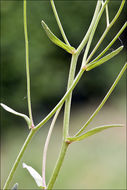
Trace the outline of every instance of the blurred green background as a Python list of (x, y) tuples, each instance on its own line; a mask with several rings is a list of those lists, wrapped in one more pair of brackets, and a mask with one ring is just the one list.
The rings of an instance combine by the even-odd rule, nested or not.
[[(54, 107), (64, 94), (66, 90), (67, 81), (71, 57), (68, 53), (53, 44), (47, 37), (41, 26), (41, 20), (43, 19), (56, 36), (62, 40), (60, 33), (49, 2), (43, 0), (41, 1), (28, 1), (28, 28), (30, 55), (31, 86), (32, 106), (35, 123), (38, 123)], [(58, 180), (54, 188), (73, 189), (125, 189), (125, 129), (111, 129), (109, 130), (90, 138), (83, 142), (71, 145), (70, 147)], [(11, 107), (20, 112), (27, 113), (26, 83), (25, 64), (25, 52), (23, 22), (23, 8), (22, 1), (7, 1), (1, 1), (1, 82), (1, 101)], [(122, 44), (125, 46), (123, 51), (109, 62), (85, 74), (80, 81), (73, 94), (73, 99), (71, 121), (71, 134), (75, 133), (89, 117), (109, 89), (126, 60), (126, 52), (125, 31), (108, 52), (108, 53)], [(56, 6), (65, 31), (71, 45), (77, 48), (85, 34), (92, 18), (96, 3), (96, 1), (82, 1), (78, 0), (72, 1), (56, 1)], [(28, 133), (25, 123), (23, 120), (2, 110), (1, 111), (1, 131), (2, 153), (1, 157), (2, 161), (2, 186), (20, 149)], [(117, 87), (100, 113), (92, 123), (90, 127), (98, 126), (102, 124), (117, 123), (125, 123), (126, 114), (125, 107), (125, 99), (126, 95), (125, 88), (125, 76), (123, 76)], [(36, 169), (41, 173), (42, 152), (44, 143), (50, 122), (48, 122), (36, 135), (27, 150), (22, 160)], [(49, 178), (59, 151), (61, 139), (63, 110), (62, 110), (54, 131), (51, 144), (49, 148), (47, 172), (47, 180)], [(11, 184), (19, 181), (19, 189), (35, 189), (36, 187), (34, 183), (26, 171), (22, 168), (21, 163)], [(125, 22), (126, 18), (126, 14), (127, 2), (122, 13), (116, 24), (115, 24), (99, 49), (96, 55), (104, 49)], [(91, 51), (96, 44), (104, 30), (106, 25), (104, 13), (96, 32), (95, 37), (91, 47)], [(119, 7), (121, 1), (111, 1), (109, 6), (110, 14), (110, 19), (112, 19)], [(77, 72), (80, 67), (83, 51), (78, 61)]]

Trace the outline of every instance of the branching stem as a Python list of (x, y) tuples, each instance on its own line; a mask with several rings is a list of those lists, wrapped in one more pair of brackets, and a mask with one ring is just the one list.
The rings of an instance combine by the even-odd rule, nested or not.
[(122, 69), (116, 79), (106, 95), (99, 106), (98, 107), (88, 120), (85, 124), (79, 131), (75, 136), (79, 136), (83, 131), (84, 133), (84, 131), (89, 124), (101, 109), (104, 105), (107, 100), (113, 91), (119, 81), (127, 68), (127, 63), (125, 63), (124, 67)]

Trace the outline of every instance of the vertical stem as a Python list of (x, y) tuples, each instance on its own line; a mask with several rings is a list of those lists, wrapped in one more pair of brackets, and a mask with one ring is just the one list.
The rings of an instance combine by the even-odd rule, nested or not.
[[(69, 125), (70, 115), (71, 103), (72, 95), (72, 91), (67, 98), (65, 102), (65, 106), (64, 117), (63, 129), (63, 133), (64, 141), (68, 135)], [(75, 74), (76, 66), (78, 57), (77, 54), (73, 54), (75, 55), (72, 55), (71, 64), (69, 74), (69, 76), (67, 90), (68, 92), (68, 90), (71, 86), (73, 82)]]
[(55, 168), (51, 177), (49, 183), (47, 187), (47, 190), (51, 190), (52, 189), (57, 177), (63, 162), (69, 143), (68, 145), (67, 143), (63, 141), (63, 142), (60, 154)]
[(33, 126), (33, 120), (32, 115), (31, 102), (30, 87), (30, 77), (29, 62), (29, 52), (28, 39), (27, 24), (27, 13), (26, 0), (24, 0), (24, 10), (23, 8), (24, 12), (24, 29), (25, 45), (26, 61), (26, 69), (27, 85), (27, 95), (28, 107), (29, 115), (31, 123), (31, 126)]
[[(68, 135), (69, 126), (70, 114), (71, 103), (72, 95), (72, 91), (67, 98), (65, 104), (64, 120), (63, 129), (63, 141), (61, 149), (58, 160), (56, 164), (56, 166), (50, 179), (48, 184), (47, 189), (52, 189), (57, 177), (63, 162), (67, 149), (69, 144), (66, 141), (66, 139)], [(72, 85), (74, 80), (74, 79), (77, 62), (78, 56), (79, 55), (75, 54), (73, 55), (72, 56), (70, 69), (69, 76), (67, 90), (67, 92)]]

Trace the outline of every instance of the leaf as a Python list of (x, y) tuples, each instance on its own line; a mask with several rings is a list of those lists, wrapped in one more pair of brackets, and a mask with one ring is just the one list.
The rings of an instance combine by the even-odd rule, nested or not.
[(25, 119), (29, 127), (30, 127), (30, 122), (31, 124), (29, 117), (26, 115), (18, 112), (14, 110), (6, 105), (2, 103), (0, 103), (0, 104), (2, 107), (2, 108), (11, 113), (21, 117)]
[(119, 53), (123, 48), (123, 46), (120, 46), (120, 47), (116, 49), (116, 50), (105, 56), (97, 61), (90, 63), (85, 66), (87, 72), (88, 71), (89, 71), (94, 68), (100, 65), (109, 60)]
[(12, 188), (11, 190), (18, 190), (18, 183), (16, 183)]
[(42, 23), (42, 26), (44, 29), (47, 35), (52, 42), (58, 46), (62, 48), (68, 52), (72, 54), (74, 54), (76, 50), (75, 49), (75, 48), (64, 43), (54, 35), (43, 20), (42, 19), (41, 25)]
[(67, 138), (67, 141), (73, 141), (71, 142), (76, 141), (80, 141), (88, 137), (100, 132), (106, 129), (108, 129), (114, 127), (123, 127), (123, 125), (121, 124), (114, 124), (112, 125), (108, 125), (97, 127), (86, 132), (82, 135), (75, 137), (73, 137)]
[(30, 174), (34, 179), (38, 187), (42, 187), (42, 178), (38, 172), (30, 166), (26, 165), (28, 164), (23, 163), (23, 168), (26, 168)]

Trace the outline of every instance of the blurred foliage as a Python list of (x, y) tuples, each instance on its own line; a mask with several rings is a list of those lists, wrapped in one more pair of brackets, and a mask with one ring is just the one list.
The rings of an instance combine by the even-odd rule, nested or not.
[[(53, 14), (49, 1), (45, 1), (28, 1), (27, 11), (28, 13), (28, 30), (30, 54), (31, 87), (31, 92), (33, 108), (40, 109), (42, 106), (48, 109), (55, 105), (65, 92), (66, 88), (67, 80), (71, 57), (68, 53), (53, 44), (47, 37), (41, 25), (42, 18), (57, 37), (58, 36), (62, 41), (62, 39), (60, 32)], [(13, 108), (17, 109), (17, 111), (26, 110), (27, 105), (26, 92), (25, 58), (24, 32), (23, 25), (23, 8), (22, 1), (1, 1), (1, 49), (2, 53), (1, 62), (1, 98), (4, 103)], [(67, 1), (56, 1), (56, 7), (65, 31), (72, 46), (78, 47), (88, 28), (96, 5), (96, 1), (78, 1), (80, 0), (71, 1), (65, 0)], [(110, 87), (125, 61), (126, 60), (125, 51), (123, 51), (108, 63), (86, 74), (81, 80), (78, 86), (74, 92), (74, 100), (79, 101), (98, 96), (105, 93), (106, 90)], [(98, 54), (107, 45), (119, 30), (126, 20), (126, 7), (125, 5), (123, 12), (111, 31), (107, 36), (102, 45), (99, 49)], [(94, 41), (91, 48), (93, 48), (99, 39), (104, 30), (106, 25), (105, 18), (105, 13), (104, 13), (96, 32)], [(110, 14), (110, 19), (112, 19), (119, 7), (121, 1), (111, 1), (109, 6)], [(113, 47), (114, 49), (120, 45), (121, 45), (121, 41), (117, 40)], [(83, 51), (79, 59), (78, 68), (80, 67)], [(120, 92), (122, 93), (122, 83), (119, 87)], [(108, 50), (112, 52), (112, 49)], [(123, 40), (124, 36), (122, 36)]]

